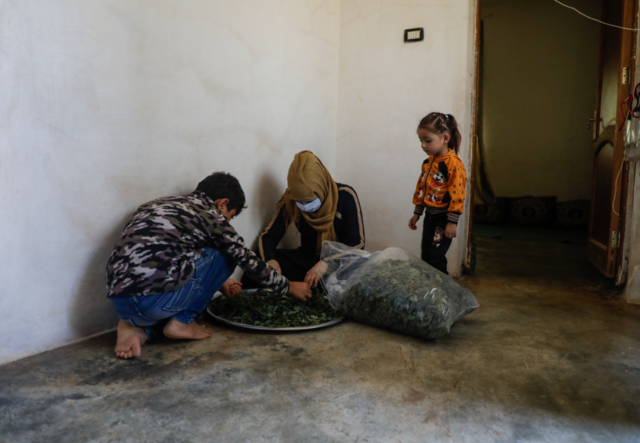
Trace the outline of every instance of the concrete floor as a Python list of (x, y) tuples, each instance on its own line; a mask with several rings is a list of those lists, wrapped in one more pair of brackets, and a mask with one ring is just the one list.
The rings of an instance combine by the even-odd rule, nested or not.
[(114, 334), (51, 351), (0, 367), (0, 442), (8, 442), (404, 442), (640, 442), (640, 310), (619, 300), (619, 293), (585, 261), (585, 246), (480, 239), (477, 275), (462, 280), (476, 295), (482, 307), (455, 326), (448, 337), (431, 343), (351, 322), (318, 332), (288, 335), (254, 334), (214, 326), (214, 338), (199, 342), (162, 341), (144, 346), (142, 358), (124, 362), (113, 357)]

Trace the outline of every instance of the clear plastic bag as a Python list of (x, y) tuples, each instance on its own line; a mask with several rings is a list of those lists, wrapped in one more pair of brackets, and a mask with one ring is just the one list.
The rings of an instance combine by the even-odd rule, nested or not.
[(625, 135), (624, 139), (625, 147), (625, 161), (640, 161), (640, 119), (636, 118), (630, 118), (625, 125)]
[(478, 303), (473, 294), (465, 287), (413, 255), (399, 248), (390, 248), (374, 253), (348, 247), (340, 243), (324, 241), (321, 258), (329, 264), (322, 281), (328, 298), (333, 307), (350, 317), (369, 325), (386, 328), (421, 338), (434, 339), (448, 334), (452, 325), (479, 307)]

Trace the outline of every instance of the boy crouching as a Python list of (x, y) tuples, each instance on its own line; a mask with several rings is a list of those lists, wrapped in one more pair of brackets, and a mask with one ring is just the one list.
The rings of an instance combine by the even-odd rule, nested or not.
[(108, 294), (120, 318), (117, 331), (116, 355), (121, 358), (140, 357), (143, 343), (162, 334), (173, 339), (203, 339), (212, 336), (211, 330), (194, 322), (197, 315), (205, 309), (215, 293), (219, 290), (228, 298), (241, 292), (241, 283), (229, 278), (237, 265), (251, 278), (262, 286), (305, 300), (311, 297), (309, 284), (289, 281), (246, 248), (243, 240), (229, 223), (245, 206), (245, 196), (239, 181), (228, 173), (216, 172), (200, 182), (195, 191), (187, 195), (161, 198), (140, 206), (126, 226), (120, 240), (113, 251), (107, 265)]

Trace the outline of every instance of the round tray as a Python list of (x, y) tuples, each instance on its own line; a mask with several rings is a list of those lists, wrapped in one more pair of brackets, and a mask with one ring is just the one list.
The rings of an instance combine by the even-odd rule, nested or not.
[[(231, 321), (215, 315), (207, 306), (207, 312), (212, 318), (225, 324), (245, 329), (265, 331), (288, 332), (306, 331), (324, 328), (335, 325), (346, 319), (344, 315), (331, 321), (311, 326), (293, 327), (284, 327), (276, 328), (243, 324)], [(256, 288), (243, 291), (247, 293), (255, 292)]]

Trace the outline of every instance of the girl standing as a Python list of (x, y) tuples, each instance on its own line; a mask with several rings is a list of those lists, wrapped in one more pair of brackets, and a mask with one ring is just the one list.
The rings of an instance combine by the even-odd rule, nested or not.
[(467, 178), (464, 166), (457, 154), (460, 146), (461, 136), (455, 119), (452, 115), (434, 112), (423, 118), (418, 127), (417, 132), (422, 148), (429, 157), (423, 162), (422, 170), (413, 199), (415, 206), (414, 214), (409, 223), (410, 229), (416, 230), (418, 221), (426, 209), (421, 246), (422, 251), (421, 258), (430, 265), (448, 275), (446, 254), (452, 242), (457, 235), (457, 223), (463, 211)]

